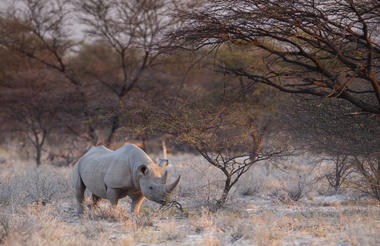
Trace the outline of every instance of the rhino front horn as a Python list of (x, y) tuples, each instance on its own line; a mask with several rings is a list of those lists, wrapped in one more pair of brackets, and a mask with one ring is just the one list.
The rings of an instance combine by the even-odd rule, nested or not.
[(180, 176), (171, 184), (166, 185), (166, 191), (167, 193), (171, 193), (176, 187), (178, 184), (180, 180), (180, 177), (182, 176)]

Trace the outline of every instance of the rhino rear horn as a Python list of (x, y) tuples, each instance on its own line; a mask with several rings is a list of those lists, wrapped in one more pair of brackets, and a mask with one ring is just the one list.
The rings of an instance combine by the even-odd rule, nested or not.
[(180, 176), (171, 184), (166, 185), (166, 189), (165, 189), (167, 193), (171, 193), (176, 187), (178, 184), (180, 180), (180, 177), (182, 176)]

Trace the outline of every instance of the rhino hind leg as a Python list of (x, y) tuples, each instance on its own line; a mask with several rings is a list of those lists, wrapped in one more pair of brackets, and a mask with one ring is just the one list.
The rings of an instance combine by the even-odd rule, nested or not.
[(81, 175), (76, 175), (74, 182), (75, 182), (75, 195), (77, 202), (77, 216), (78, 216), (83, 212), (83, 208), (84, 194), (86, 188), (80, 176)]

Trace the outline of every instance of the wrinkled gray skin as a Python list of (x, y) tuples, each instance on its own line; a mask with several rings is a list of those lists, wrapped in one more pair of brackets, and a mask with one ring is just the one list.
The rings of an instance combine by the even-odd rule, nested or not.
[(110, 150), (103, 146), (93, 147), (83, 156), (77, 162), (74, 167), (73, 174), (75, 194), (78, 203), (77, 212), (77, 216), (83, 212), (84, 191), (87, 189), (92, 193), (93, 205), (95, 205), (103, 198), (108, 199), (112, 205), (116, 207), (119, 199), (128, 196), (132, 199), (132, 205), (131, 210), (137, 215), (141, 205), (145, 197), (160, 204), (164, 205), (170, 201), (169, 195), (179, 183), (180, 177), (171, 184), (166, 184), (167, 172), (161, 174), (166, 165), (161, 167), (154, 163), (144, 151), (132, 144), (127, 144), (114, 151)]

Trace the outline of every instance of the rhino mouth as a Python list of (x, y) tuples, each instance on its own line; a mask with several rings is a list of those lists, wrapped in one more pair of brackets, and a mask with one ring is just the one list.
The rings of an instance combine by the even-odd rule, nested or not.
[(166, 197), (162, 199), (157, 202), (163, 206), (167, 205), (169, 203), (170, 199), (169, 197)]

